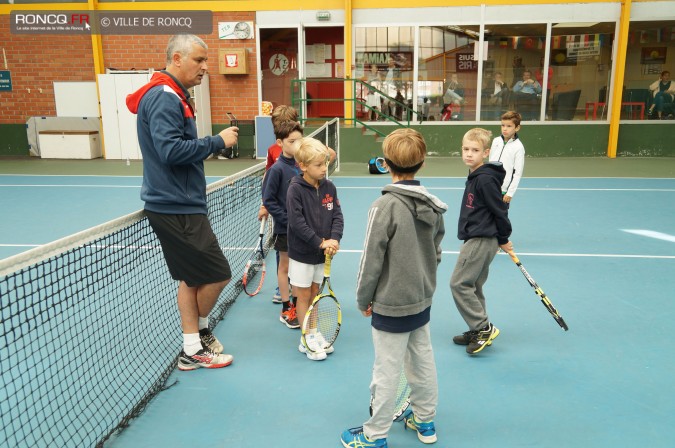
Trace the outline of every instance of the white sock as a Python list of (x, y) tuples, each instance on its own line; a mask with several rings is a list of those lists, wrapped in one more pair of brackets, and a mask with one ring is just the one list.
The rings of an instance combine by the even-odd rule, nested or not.
[(209, 320), (208, 316), (206, 317), (199, 317), (198, 320), (199, 320), (198, 325), (199, 330), (201, 330), (209, 327)]
[(183, 349), (185, 353), (189, 356), (193, 355), (203, 348), (202, 346), (199, 333), (193, 333), (191, 334), (183, 334), (184, 341), (183, 345)]

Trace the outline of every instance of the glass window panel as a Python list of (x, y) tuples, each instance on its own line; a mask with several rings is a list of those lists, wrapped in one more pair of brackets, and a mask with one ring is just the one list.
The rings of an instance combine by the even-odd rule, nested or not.
[[(272, 102), (275, 107), (282, 104), (292, 105), (291, 96), (291, 80), (298, 78), (297, 60), (298, 48), (298, 28), (288, 28), (274, 29), (260, 28), (261, 67), (262, 75), (262, 100)], [(269, 61), (281, 61), (281, 66), (275, 66)]]
[(621, 114), (621, 119), (673, 119), (675, 115), (674, 97), (675, 91), (675, 81), (671, 80), (671, 74), (675, 69), (675, 21), (643, 21), (630, 23), (629, 28), (628, 43)]
[(560, 121), (594, 119), (607, 119), (606, 94), (611, 77), (612, 53), (615, 25), (614, 21), (603, 23), (553, 23), (551, 32), (550, 55), (548, 66), (550, 101), (547, 107), (547, 120)]
[(477, 77), (477, 63), (474, 59), (474, 45), (478, 42), (479, 25), (448, 26), (420, 27), (420, 48), (418, 64), (417, 97), (417, 110), (423, 120), (432, 121), (450, 121), (475, 120)]
[(542, 101), (547, 102), (550, 96), (550, 88), (543, 84), (542, 67), (546, 41), (546, 24), (515, 24), (509, 25), (485, 24), (486, 58), (483, 65), (480, 120), (498, 120), (502, 113), (508, 110), (514, 110), (520, 113), (524, 120), (540, 120)]
[(383, 51), (383, 52), (387, 50), (388, 42), (388, 29), (386, 28), (378, 28), (377, 31), (377, 40), (376, 47), (377, 51)]
[(413, 27), (379, 27), (365, 29), (363, 42), (357, 41), (355, 58), (356, 62), (354, 78), (360, 80), (364, 83), (357, 85), (357, 97), (367, 105), (357, 110), (357, 118), (367, 120), (386, 120), (391, 117), (401, 121), (407, 120), (407, 115), (401, 105), (412, 105), (413, 40)]

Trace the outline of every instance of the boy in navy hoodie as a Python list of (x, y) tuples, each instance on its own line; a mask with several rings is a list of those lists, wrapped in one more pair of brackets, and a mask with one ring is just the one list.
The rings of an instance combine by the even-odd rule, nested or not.
[[(302, 138), (295, 152), (295, 158), (303, 174), (295, 176), (291, 181), (287, 194), (289, 275), (294, 297), (297, 297), (297, 316), (303, 320), (313, 298), (318, 293), (319, 285), (323, 278), (325, 255), (335, 255), (339, 249), (339, 243), (342, 237), (344, 225), (343, 217), (335, 185), (326, 176), (330, 156), (329, 151), (321, 142), (313, 138)], [(312, 360), (322, 360), (335, 350), (332, 346), (325, 351), (326, 342), (321, 333), (310, 331), (306, 338), (313, 351), (307, 351), (301, 341), (298, 350)]]
[(275, 135), (277, 139), (277, 144), (282, 148), (282, 152), (277, 160), (267, 172), (263, 182), (263, 204), (274, 220), (274, 234), (275, 242), (274, 247), (279, 255), (279, 263), (277, 271), (277, 277), (282, 303), (282, 309), (280, 319), (288, 328), (294, 329), (299, 328), (295, 306), (289, 298), (288, 271), (289, 264), (287, 235), (288, 219), (286, 204), (287, 193), (291, 179), (300, 172), (297, 166), (294, 157), (297, 141), (303, 137), (303, 129), (299, 122), (288, 121), (279, 124), (275, 129)]
[(457, 309), (469, 327), (469, 331), (454, 337), (453, 342), (459, 345), (465, 345), (468, 354), (477, 354), (490, 344), (499, 334), (499, 330), (490, 322), (487, 313), (483, 287), (488, 277), (489, 267), (500, 247), (505, 251), (514, 250), (509, 238), (512, 229), (508, 216), (508, 205), (503, 201), (501, 188), (506, 173), (501, 163), (497, 162), (484, 163), (490, 152), (491, 133), (485, 129), (475, 128), (470, 130), (464, 135), (462, 143), (462, 160), (470, 169), (461, 205), (458, 227), (458, 237), (463, 242), (450, 283), (451, 290)]

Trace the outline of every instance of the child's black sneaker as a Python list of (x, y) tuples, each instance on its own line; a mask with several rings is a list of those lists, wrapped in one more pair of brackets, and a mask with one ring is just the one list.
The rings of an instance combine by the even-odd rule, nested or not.
[(473, 334), (471, 340), (467, 346), (466, 351), (470, 354), (476, 354), (483, 350), (486, 347), (492, 344), (492, 341), (499, 335), (500, 331), (493, 324), (489, 323), (486, 327), (478, 331)]
[(460, 335), (454, 336), (452, 340), (455, 344), (460, 345), (469, 345), (473, 336), (476, 332), (474, 331), (467, 331)]

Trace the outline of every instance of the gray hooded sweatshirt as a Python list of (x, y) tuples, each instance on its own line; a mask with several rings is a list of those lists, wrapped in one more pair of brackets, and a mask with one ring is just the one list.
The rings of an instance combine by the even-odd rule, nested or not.
[(430, 306), (436, 285), (436, 272), (441, 259), (441, 242), (445, 232), (442, 214), (447, 210), (447, 205), (431, 194), (423, 186), (415, 185), (391, 184), (384, 187), (381, 197), (374, 202), (369, 210), (367, 227), (363, 253), (361, 258), (357, 283), (357, 307), (364, 312), (372, 302), (373, 312), (384, 316), (403, 317), (420, 313)]

